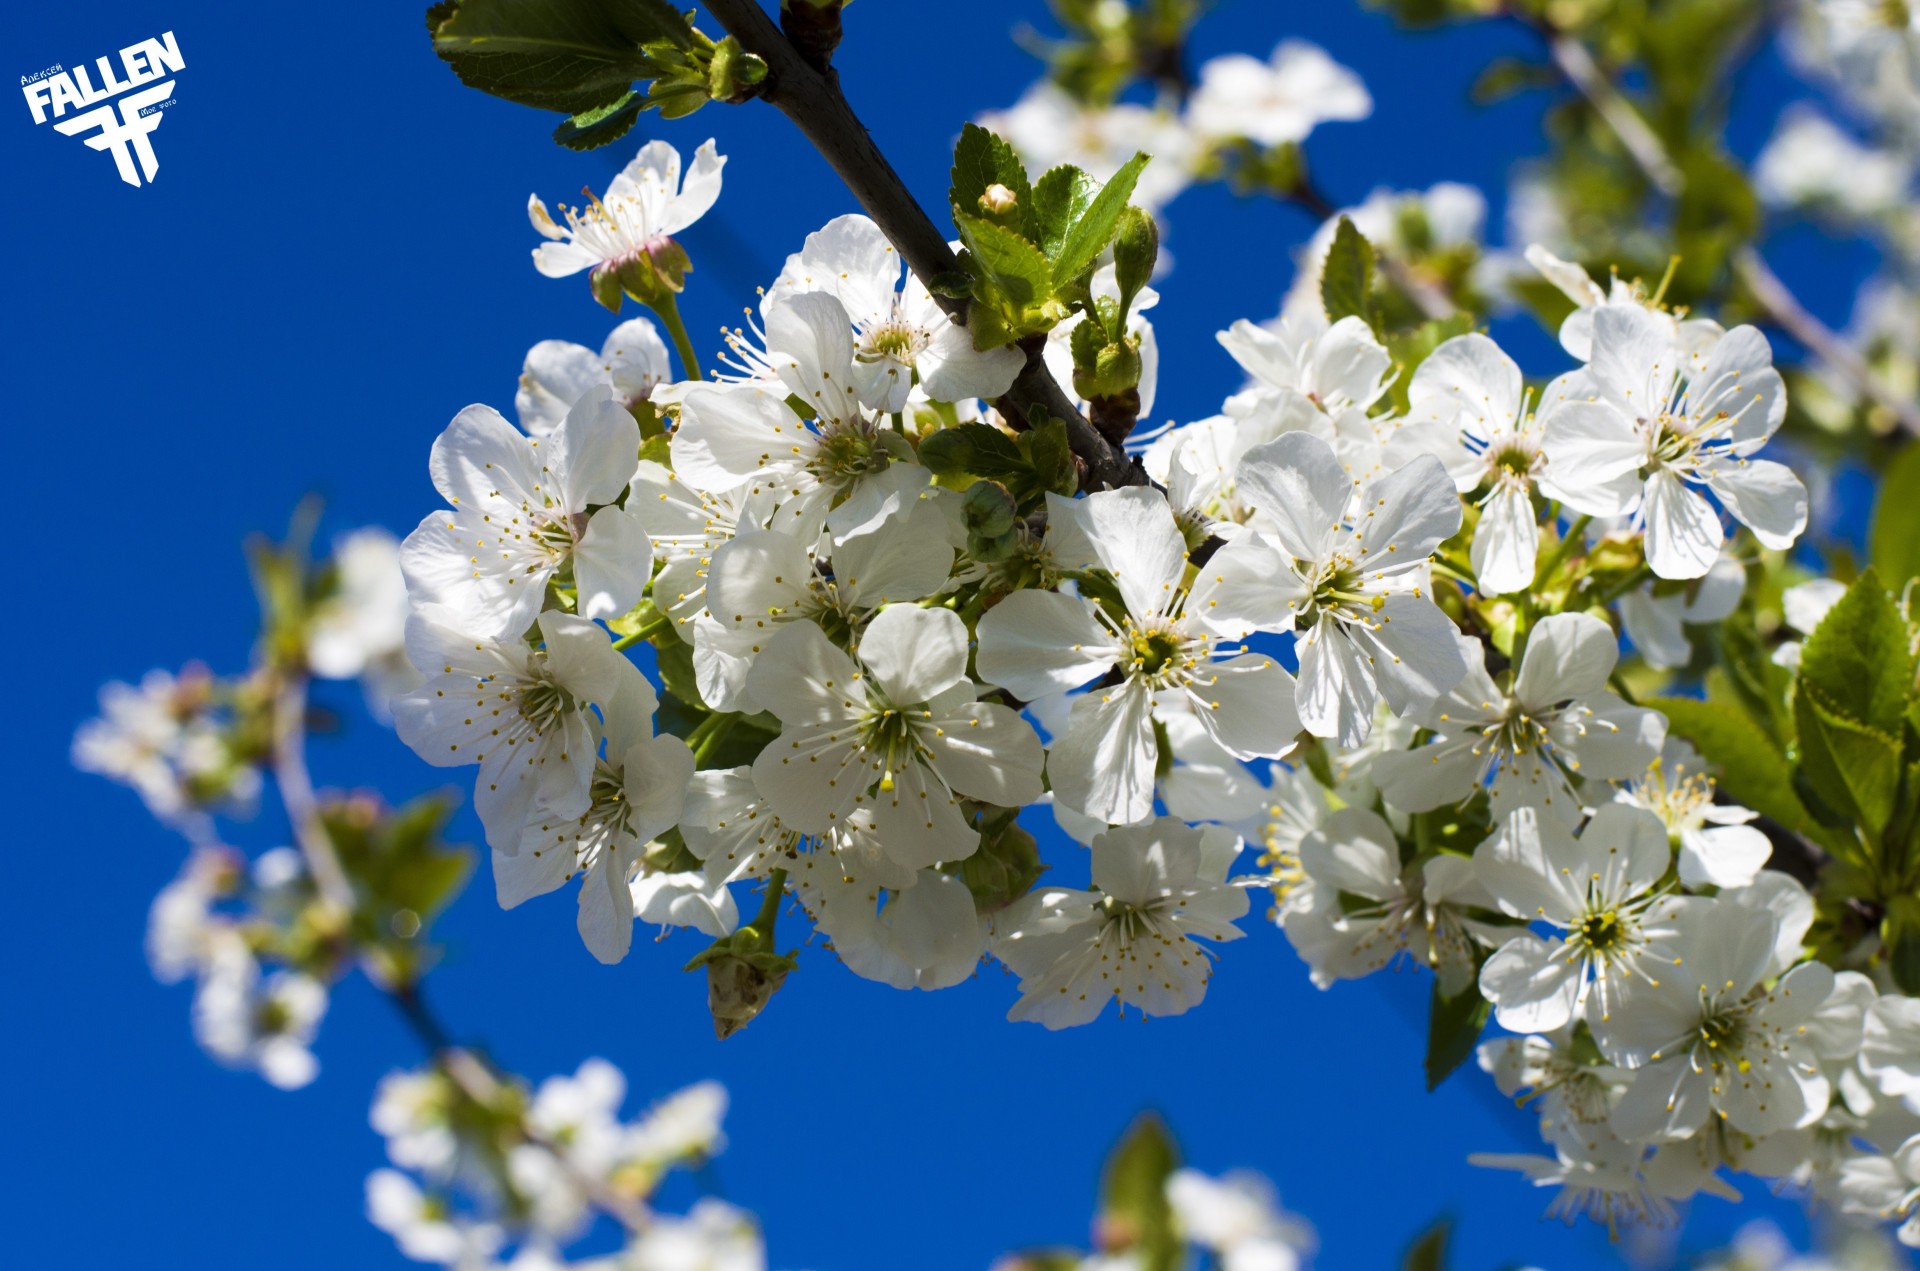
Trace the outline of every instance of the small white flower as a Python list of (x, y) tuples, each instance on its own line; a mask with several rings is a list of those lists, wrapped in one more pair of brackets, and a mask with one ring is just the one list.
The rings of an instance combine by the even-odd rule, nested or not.
[(729, 1100), (725, 1088), (715, 1081), (703, 1081), (673, 1093), (650, 1108), (641, 1119), (626, 1129), (620, 1155), (627, 1160), (638, 1161), (657, 1171), (673, 1163), (694, 1162), (716, 1155), (726, 1143), (721, 1128)]
[(521, 426), (529, 436), (545, 437), (557, 429), (575, 404), (596, 389), (609, 389), (615, 402), (629, 410), (651, 397), (654, 389), (671, 380), (672, 370), (665, 344), (650, 319), (636, 318), (620, 323), (606, 339), (599, 353), (581, 345), (559, 340), (543, 340), (532, 347), (526, 355), (514, 402)]
[(1460, 528), (1462, 512), (1452, 484), (1438, 460), (1423, 455), (1384, 477), (1364, 483), (1353, 480), (1326, 442), (1308, 433), (1294, 431), (1253, 449), (1243, 458), (1236, 481), (1242, 496), (1261, 516), (1256, 525), (1284, 559), (1255, 623), (1268, 630), (1295, 631), (1299, 660), (1298, 714), (1307, 731), (1352, 747), (1364, 741), (1372, 728), (1375, 703), (1382, 697), (1397, 714), (1451, 690), (1467, 671), (1453, 623), (1432, 603), (1429, 561), (1439, 544)]
[(756, 711), (745, 685), (754, 659), (780, 624), (810, 618), (842, 645), (852, 645), (875, 612), (891, 602), (918, 602), (938, 593), (948, 576), (954, 556), (944, 534), (944, 516), (928, 501), (917, 501), (879, 530), (844, 537), (822, 563), (831, 569), (817, 569), (804, 544), (785, 534), (769, 531), (744, 532), (715, 551), (707, 573), (707, 614), (695, 620), (693, 632), (695, 680), (702, 700), (715, 711)]
[(1911, 163), (1894, 151), (1865, 145), (1802, 102), (1788, 107), (1754, 166), (1755, 187), (1761, 198), (1772, 205), (1806, 206), (1860, 220), (1899, 211), (1907, 205), (1914, 173)]
[(1379, 757), (1372, 774), (1388, 804), (1407, 812), (1425, 811), (1469, 798), (1491, 778), (1492, 809), (1498, 820), (1521, 806), (1538, 808), (1570, 827), (1580, 820), (1584, 800), (1573, 779), (1616, 779), (1638, 776), (1658, 755), (1666, 733), (1665, 719), (1654, 711), (1629, 705), (1605, 689), (1618, 656), (1615, 636), (1605, 623), (1584, 613), (1552, 614), (1535, 625), (1510, 688), (1500, 689), (1484, 669), (1484, 648), (1476, 641), (1463, 641), (1471, 668), (1457, 687), (1437, 700), (1413, 708), (1408, 717), (1436, 735), (1432, 744)]
[[(1534, 490), (1580, 511), (1616, 512), (1635, 488), (1629, 477), (1617, 482), (1612, 492), (1563, 488), (1544, 456), (1545, 427), (1528, 402), (1519, 366), (1485, 335), (1470, 334), (1447, 340), (1419, 365), (1409, 388), (1409, 417), (1391, 437), (1390, 452), (1427, 452), (1442, 460), (1461, 495), (1485, 489), (1469, 556), (1479, 589), (1487, 595), (1504, 595), (1531, 586), (1536, 571), (1539, 531), (1533, 501)], [(1564, 379), (1548, 386), (1542, 402), (1555, 402), (1564, 391)]]
[(1480, 948), (1500, 941), (1507, 929), (1483, 921), (1470, 911), (1492, 909), (1492, 900), (1476, 880), (1470, 861), (1458, 856), (1437, 855), (1416, 867), (1402, 869), (1396, 836), (1385, 820), (1367, 809), (1349, 807), (1331, 813), (1300, 841), (1299, 859), (1310, 888), (1281, 912), (1281, 925), (1321, 989), (1337, 980), (1363, 977), (1383, 968), (1404, 952), (1435, 971), (1444, 994), (1455, 995), (1471, 983)]
[(1096, 180), (1105, 182), (1138, 151), (1152, 155), (1129, 201), (1151, 212), (1157, 211), (1191, 184), (1195, 144), (1182, 121), (1169, 112), (1126, 102), (1103, 107), (1084, 105), (1047, 80), (1035, 83), (1011, 109), (981, 115), (979, 123), (1011, 143), (1031, 172), (1038, 173), (1067, 163), (1080, 167)]
[(1606, 306), (1644, 311), (1688, 355), (1705, 356), (1726, 332), (1718, 323), (1706, 318), (1677, 318), (1672, 312), (1654, 305), (1639, 284), (1613, 276), (1607, 289), (1602, 289), (1580, 265), (1561, 259), (1534, 242), (1524, 252), (1525, 260), (1577, 307), (1563, 322), (1558, 335), (1563, 348), (1582, 362), (1591, 361), (1595, 313)]
[(654, 140), (643, 145), (635, 158), (611, 181), (605, 194), (582, 209), (562, 207), (566, 225), (557, 224), (540, 198), (530, 195), (528, 210), (533, 226), (548, 241), (533, 249), (533, 260), (539, 272), (548, 277), (565, 277), (584, 269), (615, 270), (663, 248), (670, 237), (688, 228), (710, 209), (719, 196), (725, 158), (717, 155), (712, 139), (701, 144), (682, 185), (680, 154), (665, 141)]
[(418, 685), (419, 675), (406, 658), (404, 636), (409, 600), (400, 558), (400, 544), (386, 530), (371, 526), (348, 533), (335, 543), (332, 562), (336, 577), (334, 592), (315, 608), (308, 632), (307, 662), (316, 676), (328, 679), (361, 679), (369, 708), (384, 721), (389, 699)]
[(1878, 998), (1866, 1013), (1860, 1053), (1861, 1070), (1887, 1097), (1904, 1100), (1909, 1108), (1920, 1113), (1920, 999), (1888, 993)]
[(234, 893), (243, 875), (243, 864), (237, 853), (226, 847), (197, 846), (176, 877), (157, 894), (150, 908), (146, 939), (147, 957), (155, 978), (162, 983), (176, 983), (201, 971), (225, 934), (227, 919), (215, 915), (212, 908), (217, 901)]
[(537, 650), (516, 639), (503, 641), (476, 637), (458, 629), (447, 611), (431, 609), (415, 613), (408, 623), (408, 655), (427, 678), (422, 687), (393, 701), (396, 729), (402, 741), (434, 767), (480, 766), (474, 801), (490, 845), (506, 854), (518, 852), (536, 803), (550, 816), (581, 816), (593, 806), (591, 791), (599, 749), (598, 723), (589, 706), (609, 707), (635, 692), (651, 699), (652, 690), (636, 667), (613, 649), (604, 629), (584, 619), (555, 611), (542, 612), (537, 624), (545, 646)]
[(1897, 1235), (1903, 1245), (1920, 1249), (1920, 1135), (1915, 1135), (1888, 1156), (1864, 1156), (1843, 1165), (1839, 1184), (1842, 1210), (1899, 1223)]
[(696, 489), (657, 463), (643, 460), (631, 482), (625, 507), (647, 533), (660, 566), (651, 583), (650, 594), (655, 604), (684, 628), (705, 611), (708, 571), (714, 554), (741, 530), (754, 527), (764, 519), (750, 486), (742, 485), (715, 492)]
[(1698, 755), (1682, 741), (1669, 738), (1662, 756), (1654, 761), (1645, 774), (1625, 784), (1615, 796), (1622, 801), (1647, 809), (1660, 818), (1679, 849), (1678, 872), (1681, 883), (1689, 887), (1745, 888), (1752, 884), (1770, 857), (1773, 845), (1764, 833), (1749, 823), (1759, 815), (1746, 807), (1714, 802), (1715, 784)]
[(978, 836), (958, 807), (962, 796), (1014, 808), (1040, 797), (1041, 745), (1029, 726), (1007, 707), (976, 702), (976, 688), (967, 677), (967, 634), (959, 618), (948, 610), (893, 605), (871, 621), (857, 647), (859, 663), (834, 646), (811, 620), (785, 624), (772, 636), (752, 667), (747, 688), (755, 700), (781, 720), (784, 731), (754, 760), (753, 780), (783, 822), (807, 834), (823, 835), (846, 825), (862, 809), (870, 814), (888, 857), (912, 869), (965, 859), (978, 848)]
[[(1789, 629), (1802, 635), (1811, 635), (1828, 613), (1846, 592), (1846, 585), (1833, 579), (1817, 578), (1785, 589), (1782, 596), (1784, 622)], [(1771, 660), (1778, 665), (1797, 671), (1802, 651), (1802, 641), (1785, 641), (1774, 650)]]
[(1211, 972), (1210, 953), (1196, 940), (1227, 941), (1244, 935), (1234, 924), (1249, 908), (1245, 890), (1224, 881), (1239, 840), (1217, 830), (1211, 849), (1204, 833), (1169, 817), (1146, 825), (1114, 828), (1096, 838), (1091, 848), (1093, 891), (1041, 887), (1014, 903), (999, 918), (992, 952), (1020, 977), (1021, 996), (1007, 1016), (1057, 1029), (1091, 1022), (1111, 999), (1151, 1016), (1180, 1015), (1203, 999)]
[(283, 970), (263, 977), (259, 963), (237, 932), (229, 932), (208, 955), (193, 1006), (194, 1035), (209, 1054), (228, 1066), (257, 1070), (272, 1086), (290, 1090), (308, 1085), (318, 1075), (318, 1064), (309, 1048), (328, 1005), (327, 987), (306, 974)]
[(454, 1266), (485, 1265), (504, 1242), (504, 1233), (496, 1226), (451, 1214), (442, 1200), (425, 1195), (412, 1179), (396, 1170), (383, 1168), (371, 1172), (365, 1183), (367, 1220), (394, 1238), (402, 1254), (412, 1260)]
[(995, 398), (1006, 392), (1025, 362), (1019, 350), (1011, 347), (977, 351), (965, 326), (951, 320), (916, 276), (908, 275), (904, 292), (899, 289), (903, 261), (877, 225), (863, 215), (840, 216), (807, 237), (802, 251), (790, 257), (769, 294), (769, 304), (785, 293), (824, 292), (839, 299), (855, 330), (854, 389), (862, 405), (888, 413), (903, 411), (916, 381), (934, 401), (953, 402), (969, 398)]
[(1835, 984), (1832, 970), (1816, 960), (1791, 968), (1769, 990), (1761, 985), (1772, 964), (1779, 924), (1772, 916), (1722, 898), (1690, 913), (1671, 941), (1675, 964), (1655, 982), (1635, 986), (1630, 1009), (1618, 1012), (1601, 1044), (1616, 1063), (1641, 1069), (1614, 1112), (1613, 1127), (1622, 1137), (1640, 1141), (1687, 1138), (1716, 1113), (1736, 1129), (1757, 1136), (1813, 1123), (1826, 1111), (1831, 1088), (1803, 1027), (1825, 1003)]
[(1479, 973), (1482, 992), (1495, 1005), (1500, 1026), (1522, 1033), (1547, 1032), (1569, 1025), (1582, 1007), (1596, 1037), (1607, 1037), (1639, 985), (1656, 983), (1673, 962), (1666, 947), (1689, 916), (1690, 899), (1673, 896), (1661, 885), (1672, 858), (1665, 827), (1652, 813), (1620, 803), (1604, 804), (1577, 838), (1552, 817), (1542, 818), (1531, 808), (1516, 810), (1474, 854), (1478, 880), (1508, 914), (1557, 929), (1549, 940), (1530, 932), (1515, 935), (1489, 957)]
[(1624, 632), (1649, 665), (1662, 669), (1675, 669), (1686, 665), (1693, 655), (1685, 627), (1716, 624), (1731, 615), (1738, 607), (1745, 588), (1745, 569), (1736, 561), (1724, 558), (1717, 560), (1705, 575), (1684, 585), (1668, 581), (1649, 582), (1619, 598), (1619, 612)]
[(1241, 53), (1212, 58), (1201, 66), (1200, 80), (1187, 105), (1187, 123), (1201, 137), (1221, 139), (1246, 138), (1266, 147), (1303, 141), (1320, 122), (1364, 120), (1372, 111), (1372, 100), (1360, 78), (1310, 42), (1287, 40), (1277, 46), (1267, 63)]
[(1189, 1167), (1175, 1170), (1166, 1180), (1165, 1193), (1180, 1232), (1191, 1242), (1218, 1256), (1218, 1271), (1297, 1271), (1316, 1244), (1313, 1231), (1304, 1221), (1281, 1209), (1271, 1182), (1259, 1174), (1241, 1171), (1213, 1178)]
[(619, 1259), (619, 1265), (664, 1271), (767, 1271), (761, 1234), (751, 1214), (712, 1197), (702, 1197), (684, 1216), (654, 1215), (646, 1228), (633, 1239)]
[[(659, 704), (652, 685), (623, 658), (629, 672), (620, 672), (614, 697), (601, 703), (607, 754), (593, 759), (587, 806), (581, 811), (576, 789), (557, 785), (552, 796), (542, 786), (529, 809), (520, 840), (512, 850), (495, 849), (492, 858), (499, 904), (508, 909), (579, 877), (578, 928), (587, 948), (602, 962), (617, 963), (629, 952), (636, 915), (660, 923), (673, 916), (673, 895), (660, 893), (676, 875), (633, 878), (648, 843), (679, 821), (687, 785), (694, 772), (694, 756), (678, 737), (653, 735), (652, 717)], [(697, 874), (679, 881), (679, 886), (701, 883)], [(698, 924), (700, 914), (686, 915)]]
[(986, 935), (967, 886), (957, 877), (923, 868), (909, 888), (885, 892), (879, 887), (846, 880), (826, 870), (805, 873), (795, 893), (844, 964), (857, 975), (898, 988), (933, 990), (949, 987), (970, 978), (986, 948)]
[(1254, 597), (1277, 564), (1270, 553), (1252, 543), (1228, 544), (1201, 568), (1190, 590), (1185, 584), (1187, 545), (1164, 497), (1152, 489), (1132, 488), (1050, 501), (1050, 524), (1080, 535), (1119, 589), (1125, 612), (1114, 612), (1086, 597), (1027, 589), (1010, 595), (980, 619), (979, 674), (1028, 701), (1073, 689), (1108, 671), (1118, 671), (1119, 683), (1089, 691), (1075, 701), (1065, 732), (1053, 740), (1048, 768), (1056, 796), (1071, 808), (1104, 823), (1133, 824), (1151, 815), (1158, 750), (1153, 721), (1173, 709), (1190, 713), (1214, 741), (1237, 758), (1278, 757), (1292, 750), (1298, 730), (1292, 677), (1271, 657), (1219, 645), (1251, 628), (1238, 616), (1260, 606)]
[(1764, 336), (1749, 326), (1729, 331), (1704, 355), (1683, 351), (1666, 322), (1640, 307), (1609, 305), (1595, 310), (1592, 360), (1578, 384), (1548, 415), (1545, 454), (1562, 488), (1599, 487), (1630, 474), (1643, 484), (1633, 515), (1646, 529), (1646, 561), (1659, 578), (1686, 579), (1705, 575), (1717, 559), (1725, 534), (1717, 511), (1695, 487), (1705, 487), (1768, 548), (1789, 548), (1807, 524), (1807, 493), (1799, 478), (1783, 464), (1754, 458), (1785, 419), (1785, 392)]
[[(825, 292), (798, 292), (770, 297), (767, 307), (768, 356), (780, 379), (775, 386), (704, 384), (687, 390), (672, 445), (676, 475), (702, 491), (722, 491), (749, 484), (767, 506), (766, 526), (812, 544), (833, 517), (836, 535), (868, 521), (904, 478), (889, 468), (905, 468), (924, 488), (931, 476), (912, 463), (911, 444), (859, 403), (852, 323), (839, 299)], [(813, 427), (793, 413), (788, 396), (805, 402), (814, 420)]]
[(598, 388), (576, 403), (558, 429), (547, 438), (526, 438), (488, 406), (469, 406), (434, 442), (430, 465), (435, 486), (452, 507), (428, 515), (402, 546), (401, 560), (412, 604), (444, 606), (459, 616), (461, 628), (485, 636), (516, 636), (527, 630), (542, 608), (548, 583), (570, 569), (582, 616), (606, 619), (624, 614), (639, 600), (651, 573), (652, 547), (637, 515), (614, 504), (634, 474), (639, 438), (634, 418)]

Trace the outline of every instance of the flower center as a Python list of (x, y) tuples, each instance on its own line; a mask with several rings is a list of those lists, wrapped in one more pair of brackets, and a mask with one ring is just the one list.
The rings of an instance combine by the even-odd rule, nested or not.
[(863, 417), (850, 420), (827, 422), (820, 435), (820, 445), (808, 468), (818, 480), (829, 486), (842, 486), (888, 467), (888, 452), (877, 442), (877, 428)]
[(544, 734), (564, 716), (578, 710), (577, 704), (572, 694), (552, 679), (545, 671), (541, 670), (534, 681), (521, 691), (518, 707), (519, 712), (536, 734)]
[(1618, 951), (1625, 945), (1628, 933), (1627, 928), (1617, 910), (1609, 909), (1603, 912), (1589, 913), (1582, 919), (1575, 933), (1577, 940), (1594, 954), (1602, 956)]
[(862, 361), (889, 360), (910, 366), (929, 342), (926, 333), (918, 327), (896, 317), (870, 328), (862, 337), (859, 355)]
[[(1330, 613), (1357, 616), (1350, 611), (1355, 606), (1364, 606), (1370, 611), (1376, 611), (1384, 605), (1384, 597), (1369, 596), (1358, 591), (1362, 578), (1361, 571), (1344, 556), (1336, 556), (1320, 568), (1308, 599), (1297, 617), (1298, 625), (1303, 628), (1311, 627), (1323, 614)], [(1313, 569), (1312, 562), (1296, 560), (1296, 567), (1304, 571)]]
[(1698, 1029), (1699, 1041), (1715, 1054), (1737, 1052), (1744, 1043), (1746, 1031), (1745, 1013), (1735, 1010), (1717, 1012), (1703, 1020)]

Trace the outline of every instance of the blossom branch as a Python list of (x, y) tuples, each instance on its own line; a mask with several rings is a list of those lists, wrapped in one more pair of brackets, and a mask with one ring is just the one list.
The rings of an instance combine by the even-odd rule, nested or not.
[[(417, 980), (385, 989), (389, 999), (435, 1063), (468, 1099), (487, 1108), (498, 1107), (507, 1086), (483, 1056), (454, 1042), (448, 1030), (425, 1002)], [(517, 1128), (527, 1141), (551, 1156), (568, 1180), (589, 1202), (634, 1234), (648, 1226), (647, 1211), (611, 1189), (606, 1182), (574, 1161), (566, 1146), (538, 1130), (522, 1117)]]
[[(1769, 319), (1898, 421), (1908, 432), (1920, 435), (1920, 405), (1903, 397), (1877, 377), (1862, 356), (1806, 308), (1753, 247), (1745, 246), (1734, 255), (1734, 273)], [(1678, 197), (1685, 180), (1656, 134), (1599, 67), (1583, 43), (1550, 25), (1521, 17), (1544, 40), (1556, 67), (1605, 122), (1643, 175), (1665, 196)]]
[[(954, 321), (966, 322), (967, 301), (942, 295), (933, 283), (958, 268), (948, 241), (907, 188), (852, 109), (832, 72), (823, 75), (799, 53), (756, 0), (708, 0), (707, 7), (717, 21), (749, 51), (765, 60), (769, 72), (758, 94), (788, 117), (828, 163)], [(1145, 470), (1118, 444), (1108, 441), (1080, 412), (1046, 368), (1038, 344), (1026, 349), (1027, 362), (1004, 398), (1021, 425), (1036, 408), (1065, 423), (1073, 452), (1087, 467), (1087, 488), (1100, 489), (1146, 483)]]

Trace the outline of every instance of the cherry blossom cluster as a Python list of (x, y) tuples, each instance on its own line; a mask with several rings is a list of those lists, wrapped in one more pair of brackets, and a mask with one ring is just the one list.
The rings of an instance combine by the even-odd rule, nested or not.
[(1163, 94), (1152, 104), (1090, 101), (1045, 78), (1032, 86), (1013, 107), (982, 116), (982, 123), (1007, 139), (1037, 172), (1070, 162), (1105, 180), (1139, 149), (1155, 157), (1136, 192), (1137, 204), (1156, 213), (1191, 184), (1219, 177), (1228, 165), (1279, 148), (1298, 147), (1320, 124), (1363, 120), (1372, 113), (1373, 101), (1361, 78), (1310, 42), (1288, 38), (1264, 60), (1240, 52), (1205, 61), (1183, 102)]
[[(588, 1059), (574, 1074), (550, 1077), (531, 1089), (516, 1079), (494, 1080), (481, 1095), (448, 1071), (449, 1063), (474, 1060), (461, 1054), (441, 1064), (390, 1074), (378, 1086), (371, 1114), (373, 1128), (384, 1137), (390, 1165), (372, 1171), (366, 1182), (366, 1213), (409, 1259), (472, 1271), (557, 1271), (565, 1267), (660, 1271), (697, 1267), (723, 1271), (765, 1271), (766, 1261), (759, 1226), (753, 1215), (714, 1196), (700, 1197), (683, 1215), (661, 1211), (652, 1203), (661, 1184), (675, 1171), (698, 1171), (722, 1150), (726, 1092), (714, 1082), (701, 1083), (670, 1095), (630, 1122), (620, 1119), (628, 1083), (618, 1068), (602, 1059)], [(622, 1248), (613, 1253), (569, 1261), (566, 1249), (591, 1233), (598, 1213), (616, 1211), (623, 1228)]]
[[(621, 325), (600, 352), (547, 342), (528, 354), (515, 426), (487, 407), (468, 407), (433, 446), (432, 476), (445, 501), (405, 542), (409, 652), (425, 683), (391, 704), (401, 737), (432, 764), (479, 767), (476, 796), (503, 905), (577, 883), (580, 934), (604, 962), (626, 955), (635, 921), (702, 930), (722, 1034), (751, 1017), (793, 963), (770, 942), (788, 888), (850, 971), (902, 988), (943, 989), (993, 958), (1018, 979), (1010, 1017), (1056, 1028), (1090, 1022), (1112, 1001), (1150, 1016), (1182, 1013), (1203, 1000), (1218, 945), (1238, 938), (1257, 888), (1321, 985), (1413, 960), (1447, 1000), (1483, 997), (1512, 1038), (1485, 1044), (1480, 1059), (1504, 1089), (1535, 1094), (1551, 1157), (1491, 1160), (1563, 1188), (1558, 1211), (1659, 1222), (1726, 1168), (1779, 1178), (1861, 1213), (1911, 1215), (1920, 1007), (1864, 975), (1807, 959), (1811, 898), (1768, 861), (1773, 845), (1656, 712), (1622, 695), (1620, 632), (1652, 668), (1689, 662), (1689, 627), (1726, 617), (1747, 585), (1739, 550), (1791, 548), (1808, 521), (1804, 484), (1763, 450), (1785, 417), (1785, 392), (1764, 336), (1670, 311), (1633, 281), (1608, 285), (1536, 248), (1528, 259), (1574, 305), (1559, 334), (1572, 366), (1536, 388), (1492, 339), (1466, 331), (1413, 355), (1390, 349), (1363, 312), (1329, 318), (1321, 275), (1353, 226), (1328, 227), (1280, 319), (1220, 333), (1247, 378), (1210, 418), (1164, 431), (1141, 446), (1146, 483), (1110, 489), (1047, 489), (1005, 514), (1033, 461), (995, 404), (1021, 370), (1017, 350), (974, 348), (870, 220), (845, 215), (811, 235), (768, 288), (712, 380), (675, 379), (665, 345), (642, 318)], [(535, 210), (535, 226), (596, 274), (677, 253), (670, 236), (719, 193), (710, 146), (683, 187), (671, 148), (651, 141), (603, 199), (561, 228)], [(1041, 804), (1087, 850), (1087, 887), (1049, 884), (1019, 813)], [(1092, 292), (1122, 306), (1152, 296), (1106, 267)], [(1835, 584), (1817, 583), (1789, 607), (1811, 631)], [(764, 880), (761, 916), (743, 925), (732, 888)], [(1127, 321), (1144, 353), (1152, 331), (1135, 302)], [(1081, 369), (1057, 332), (1048, 353)]]

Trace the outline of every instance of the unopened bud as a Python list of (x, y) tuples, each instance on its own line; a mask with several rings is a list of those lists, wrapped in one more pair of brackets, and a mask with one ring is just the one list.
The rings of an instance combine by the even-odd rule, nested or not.
[(1000, 183), (995, 183), (988, 186), (978, 199), (980, 210), (989, 217), (997, 219), (1008, 216), (1018, 208), (1018, 197), (1012, 189)]

